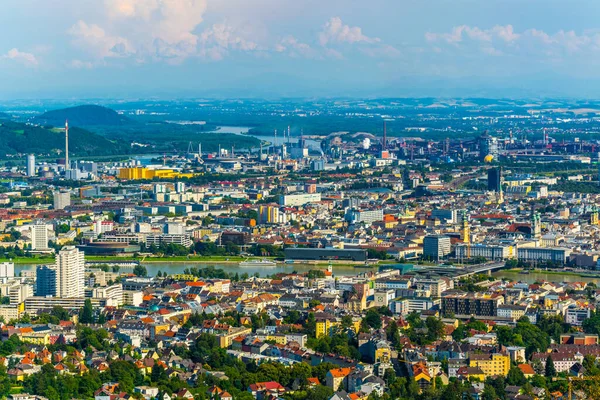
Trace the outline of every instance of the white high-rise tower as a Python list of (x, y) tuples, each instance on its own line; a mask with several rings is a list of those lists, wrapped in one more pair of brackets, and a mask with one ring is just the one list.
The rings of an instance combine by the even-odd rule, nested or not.
[(56, 256), (56, 296), (62, 298), (84, 297), (85, 279), (85, 266), (84, 253), (80, 251), (74, 246), (65, 246)]
[(34, 154), (30, 154), (28, 155), (27, 156), (27, 161), (26, 172), (28, 177), (31, 177), (35, 176), (35, 156)]
[(68, 124), (68, 120), (66, 120), (65, 123), (65, 170), (69, 170), (70, 169), (69, 158), (69, 146), (68, 131), (69, 129)]

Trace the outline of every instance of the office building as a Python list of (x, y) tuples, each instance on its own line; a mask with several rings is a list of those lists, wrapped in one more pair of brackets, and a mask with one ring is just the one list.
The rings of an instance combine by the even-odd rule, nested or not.
[(42, 265), (36, 267), (36, 287), (35, 292), (36, 296), (46, 297), (47, 296), (56, 296), (56, 266), (52, 265)]
[(280, 213), (278, 207), (270, 206), (260, 206), (258, 212), (259, 224), (276, 224), (280, 222)]
[(26, 173), (28, 177), (32, 177), (36, 175), (35, 166), (35, 156), (32, 154), (28, 154), (27, 157)]
[(437, 260), (446, 256), (450, 253), (451, 249), (451, 242), (450, 237), (438, 235), (429, 235), (424, 238), (423, 243), (423, 256), (426, 257)]
[(54, 200), (53, 205), (55, 210), (61, 210), (71, 205), (70, 192), (56, 191), (54, 193)]
[(571, 249), (558, 247), (551, 248), (529, 247), (522, 247), (517, 249), (517, 256), (518, 260), (523, 261), (537, 263), (542, 263), (547, 261), (558, 264), (565, 264), (570, 256), (572, 251)]
[(383, 209), (371, 210), (366, 210), (348, 209), (345, 214), (345, 220), (351, 224), (363, 223), (369, 225), (374, 222), (383, 220)]
[(488, 179), (488, 191), (499, 192), (500, 192), (501, 188), (502, 174), (502, 170), (499, 166), (499, 168), (492, 168), (488, 169), (487, 175)]
[(46, 224), (34, 224), (36, 225), (31, 225), (30, 229), (31, 247), (32, 250), (48, 250), (48, 232)]
[(61, 298), (84, 297), (84, 278), (85, 268), (84, 253), (73, 246), (66, 246), (56, 255), (56, 296)]

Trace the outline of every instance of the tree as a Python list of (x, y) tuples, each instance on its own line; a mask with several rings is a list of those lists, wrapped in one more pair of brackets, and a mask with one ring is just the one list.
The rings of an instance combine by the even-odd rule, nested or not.
[(549, 354), (546, 360), (545, 373), (545, 377), (550, 378), (555, 377), (557, 372), (556, 370), (552, 359), (550, 355)]
[(509, 371), (506, 379), (508, 384), (511, 385), (517, 386), (521, 386), (526, 383), (527, 379), (525, 377), (523, 372), (517, 367), (512, 367)]
[(366, 324), (370, 327), (374, 329), (378, 329), (381, 328), (382, 323), (381, 321), (381, 317), (377, 311), (372, 309), (369, 309), (366, 314), (365, 317)]
[(81, 310), (79, 314), (79, 322), (82, 323), (86, 324), (93, 323), (94, 321), (93, 311), (93, 307), (90, 299), (86, 299), (84, 303), (84, 307)]
[(308, 390), (307, 393), (306, 400), (327, 400), (333, 396), (334, 392), (331, 388), (322, 385), (318, 385)]
[(148, 273), (146, 267), (140, 264), (139, 264), (134, 267), (133, 272), (136, 276), (140, 277), (144, 277), (147, 276)]

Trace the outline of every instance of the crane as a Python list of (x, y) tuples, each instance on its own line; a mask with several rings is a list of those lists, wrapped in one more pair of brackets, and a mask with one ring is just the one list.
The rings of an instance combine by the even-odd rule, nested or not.
[(552, 378), (553, 381), (566, 380), (568, 381), (568, 400), (572, 400), (573, 382), (576, 381), (600, 381), (600, 376), (583, 376), (579, 377), (573, 376), (568, 376), (570, 377), (562, 378)]

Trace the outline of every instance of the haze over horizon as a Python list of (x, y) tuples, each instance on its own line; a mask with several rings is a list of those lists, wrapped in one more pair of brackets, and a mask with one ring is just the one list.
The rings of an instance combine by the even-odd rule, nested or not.
[(600, 83), (596, 73), (600, 59), (600, 4), (595, 1), (566, 2), (557, 0), (505, 1), (498, 0), (417, 2), (400, 0), (347, 1), (237, 0), (98, 0), (42, 2), (38, 0), (5, 0), (0, 22), (8, 34), (0, 36), (0, 73), (4, 77), (1, 98), (122, 97), (160, 96), (173, 97), (387, 96), (468, 96), (507, 97), (542, 96), (597, 97)]

